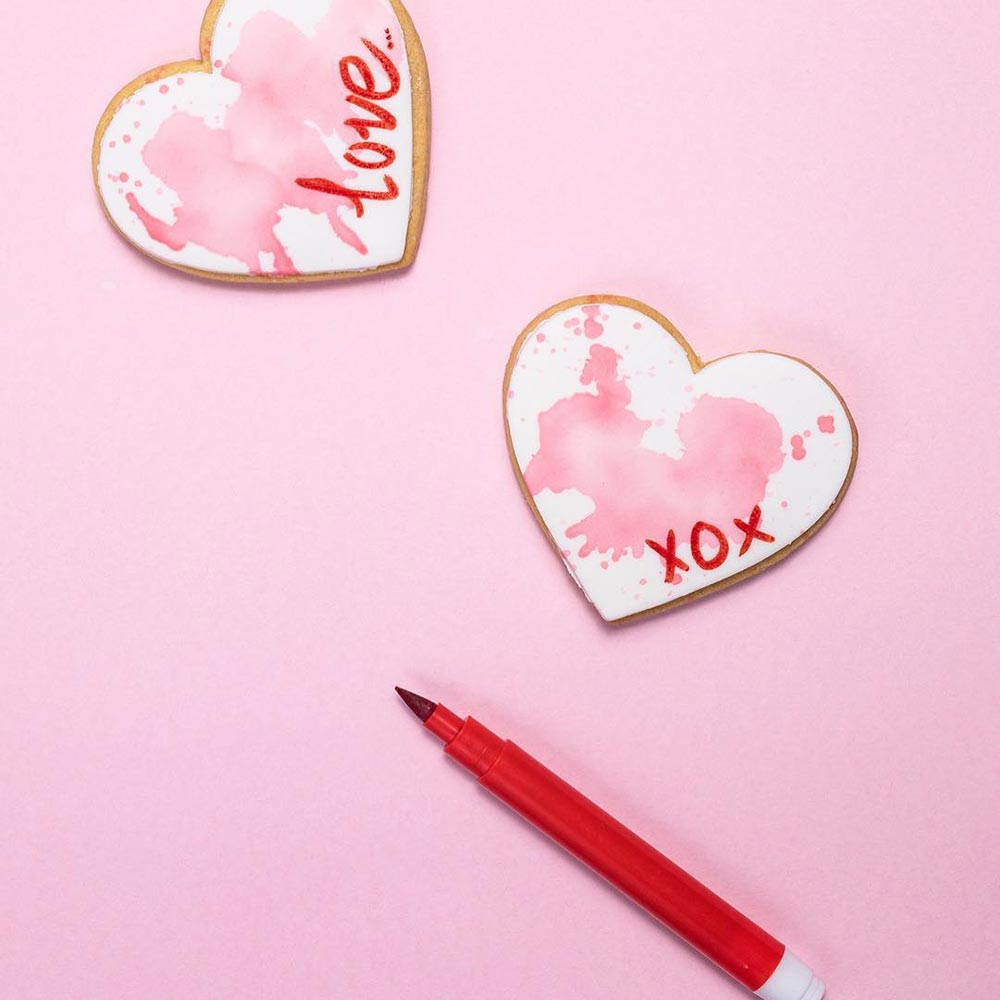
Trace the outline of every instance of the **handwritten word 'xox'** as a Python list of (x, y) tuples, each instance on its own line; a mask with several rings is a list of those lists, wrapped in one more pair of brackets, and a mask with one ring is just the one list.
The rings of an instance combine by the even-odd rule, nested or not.
[[(691, 557), (700, 568), (707, 571), (718, 569), (726, 562), (730, 551), (729, 540), (721, 528), (704, 521), (698, 521), (691, 530), (690, 540)], [(645, 543), (665, 560), (665, 583), (675, 582), (675, 571), (690, 571), (690, 565), (676, 555), (676, 533), (671, 528), (668, 532), (664, 546), (648, 538)], [(755, 506), (748, 520), (734, 519), (733, 524), (745, 535), (738, 555), (742, 557), (748, 552), (754, 540), (773, 543), (776, 539), (759, 528), (762, 516), (761, 507)], [(702, 538), (705, 533), (713, 535), (719, 550), (710, 558), (706, 558), (702, 546)]]
[[(368, 40), (362, 39), (364, 45), (380, 64), (386, 75), (386, 89), (379, 90), (370, 65), (360, 56), (345, 56), (339, 63), (341, 78), (349, 93), (346, 101), (373, 117), (369, 118), (353, 117), (346, 120), (344, 124), (356, 131), (361, 140), (349, 146), (343, 158), (352, 166), (364, 170), (385, 170), (395, 162), (396, 153), (389, 145), (371, 140), (371, 129), (395, 130), (398, 122), (393, 114), (376, 102), (389, 100), (399, 92), (401, 82), (399, 72), (389, 56)], [(296, 183), (301, 187), (344, 197), (351, 201), (359, 218), (364, 215), (363, 200), (386, 201), (398, 198), (399, 189), (392, 177), (386, 172), (383, 177), (384, 190), (354, 190), (325, 178), (297, 178)], [(361, 155), (376, 158), (362, 160)], [(357, 71), (358, 80), (352, 71)]]

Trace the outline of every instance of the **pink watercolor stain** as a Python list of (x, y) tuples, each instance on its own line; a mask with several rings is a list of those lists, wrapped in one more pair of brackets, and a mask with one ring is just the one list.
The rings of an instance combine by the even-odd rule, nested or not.
[(818, 428), (821, 433), (830, 434), (834, 433), (834, 416), (820, 416), (817, 420), (817, 424)]
[(701, 396), (691, 410), (681, 415), (676, 428), (685, 452), (678, 459), (643, 448), (642, 437), (651, 424), (630, 412), (631, 392), (618, 373), (619, 355), (607, 346), (593, 344), (581, 375), (581, 385), (597, 387), (597, 394), (579, 393), (560, 400), (539, 416), (540, 447), (523, 474), (532, 496), (547, 488), (557, 493), (574, 488), (591, 499), (596, 509), (567, 530), (567, 538), (585, 537), (579, 556), (608, 551), (615, 562), (630, 551), (638, 559), (645, 550), (647, 538), (666, 534), (671, 527), (685, 537), (695, 523), (702, 519), (722, 527), (734, 540), (743, 536), (732, 522), (735, 517), (744, 517), (763, 499), (769, 477), (783, 464), (782, 431), (775, 417), (761, 406), (738, 399)]
[(180, 198), (173, 223), (151, 215), (131, 192), (127, 202), (152, 239), (178, 252), (191, 243), (243, 262), (252, 274), (261, 274), (260, 253), (272, 253), (276, 275), (292, 275), (299, 272), (274, 232), (284, 208), (300, 208), (327, 218), (338, 238), (361, 254), (368, 253), (363, 241), (339, 216), (355, 212), (350, 199), (296, 185), (298, 177), (323, 177), (342, 184), (356, 177), (358, 172), (346, 168), (326, 145), (322, 136), (336, 134), (348, 144), (358, 137), (344, 122), (355, 114), (339, 70), (340, 58), (360, 52), (366, 55), (357, 26), (385, 18), (380, 0), (362, 0), (348, 22), (334, 5), (310, 37), (272, 11), (250, 17), (240, 34), (239, 45), (220, 75), (241, 85), (239, 97), (227, 111), (221, 128), (210, 128), (201, 118), (179, 111), (166, 118), (142, 152), (144, 163)]
[(807, 454), (804, 445), (804, 438), (800, 435), (795, 435), (791, 437), (792, 458), (797, 461), (805, 459)]
[(583, 331), (586, 337), (590, 339), (595, 339), (601, 336), (604, 331), (604, 327), (598, 319), (601, 307), (598, 305), (589, 305), (581, 307), (585, 317), (583, 324)]

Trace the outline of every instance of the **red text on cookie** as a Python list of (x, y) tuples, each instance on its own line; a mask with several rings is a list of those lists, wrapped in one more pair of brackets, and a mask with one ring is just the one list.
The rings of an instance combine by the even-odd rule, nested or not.
[[(709, 571), (720, 568), (730, 556), (730, 543), (724, 531), (715, 525), (705, 521), (698, 521), (691, 530), (689, 543), (692, 559), (702, 570)], [(676, 554), (676, 534), (672, 529), (667, 532), (666, 542), (662, 545), (650, 539), (646, 539), (646, 544), (665, 560), (665, 583), (675, 583), (680, 581), (679, 575), (675, 577), (676, 571), (689, 571), (690, 566)], [(739, 556), (746, 555), (754, 540), (773, 544), (776, 538), (760, 529), (762, 514), (759, 505), (754, 507), (747, 520), (735, 518), (732, 523), (745, 535), (739, 551)], [(714, 556), (707, 556), (704, 550), (706, 535), (714, 538), (716, 549)]]
[(740, 556), (744, 556), (751, 546), (753, 540), (756, 539), (773, 544), (775, 537), (758, 529), (762, 516), (760, 505), (754, 507), (747, 523), (739, 519), (734, 519), (734, 524), (745, 536), (739, 552)]
[(668, 530), (666, 545), (662, 546), (654, 541), (647, 539), (646, 544), (665, 559), (665, 583), (674, 582), (674, 570), (688, 571), (690, 568), (688, 564), (676, 556), (676, 540), (674, 530)]
[[(388, 55), (367, 39), (361, 41), (385, 72), (385, 84), (379, 84), (369, 63), (361, 56), (349, 56), (342, 58), (339, 65), (342, 82), (349, 92), (347, 102), (371, 117), (349, 117), (344, 124), (358, 132), (359, 140), (350, 145), (344, 155), (345, 161), (360, 170), (385, 171), (395, 162), (396, 154), (392, 146), (371, 140), (372, 129), (395, 131), (398, 121), (390, 111), (377, 102), (389, 100), (399, 92), (401, 81), (398, 69)], [(347, 198), (353, 205), (358, 217), (364, 216), (364, 200), (379, 201), (393, 200), (399, 196), (399, 188), (388, 172), (382, 175), (383, 188), (372, 190), (353, 189), (325, 178), (297, 178), (296, 183), (301, 187)]]

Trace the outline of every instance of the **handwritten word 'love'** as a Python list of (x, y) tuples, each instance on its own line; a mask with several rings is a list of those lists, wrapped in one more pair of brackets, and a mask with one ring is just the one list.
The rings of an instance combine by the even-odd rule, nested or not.
[[(704, 521), (699, 521), (693, 526), (690, 537), (691, 557), (702, 570), (716, 570), (724, 564), (730, 554), (730, 544), (726, 535), (719, 527)], [(676, 555), (676, 534), (672, 529), (668, 531), (665, 546), (647, 538), (646, 544), (665, 560), (665, 583), (674, 582), (675, 571), (690, 571), (690, 565)], [(762, 516), (761, 507), (755, 506), (748, 520), (734, 519), (733, 524), (745, 535), (738, 554), (742, 557), (748, 552), (754, 539), (773, 544), (775, 537), (759, 529)], [(718, 550), (711, 558), (706, 558), (702, 548), (702, 538), (706, 532), (716, 539)]]
[[(371, 140), (371, 129), (395, 130), (398, 122), (392, 113), (376, 102), (389, 100), (399, 92), (401, 80), (398, 70), (388, 55), (367, 39), (361, 39), (364, 45), (380, 64), (387, 78), (385, 89), (379, 89), (372, 69), (361, 56), (348, 56), (341, 59), (339, 65), (341, 78), (349, 93), (346, 101), (374, 117), (369, 118), (355, 117), (346, 119), (345, 125), (355, 130), (361, 139), (349, 146), (343, 158), (352, 166), (366, 170), (385, 170), (395, 162), (396, 153), (389, 145)], [(364, 200), (385, 201), (397, 198), (400, 190), (392, 177), (386, 172), (382, 179), (385, 186), (383, 190), (354, 190), (325, 178), (297, 178), (296, 183), (302, 187), (345, 197), (352, 203), (359, 218), (364, 215)]]

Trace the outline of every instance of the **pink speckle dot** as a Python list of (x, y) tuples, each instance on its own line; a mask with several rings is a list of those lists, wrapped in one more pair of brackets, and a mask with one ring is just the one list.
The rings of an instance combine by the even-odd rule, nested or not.
[(116, 148), (117, 143), (114, 139), (109, 142), (109, 148)]
[(794, 435), (791, 439), (792, 453), (792, 458), (797, 461), (803, 460), (806, 456), (806, 451), (804, 447), (804, 442), (802, 436), (798, 435)]
[(176, 84), (181, 87), (184, 83), (184, 79), (183, 77), (179, 77), (176, 80)]
[(139, 178), (134, 181), (135, 188), (141, 188), (142, 186), (142, 182)]
[(146, 103), (144, 99), (140, 99), (138, 102), (139, 107), (140, 106), (145, 106), (145, 102)]
[(643, 578), (639, 580), (639, 585), (642, 586), (646, 586), (648, 581), (644, 578)]
[(118, 179), (122, 182), (127, 182), (129, 179), (129, 174), (126, 172), (121, 172)]
[(122, 136), (122, 141), (127, 144), (131, 142), (131, 137), (128, 133)]
[(141, 125), (140, 121), (136, 120), (133, 124), (135, 129), (139, 129)]
[(540, 332), (537, 336), (537, 340), (540, 342), (545, 342), (546, 338), (545, 334)]
[(817, 420), (817, 425), (820, 432), (828, 434), (834, 433), (834, 416), (820, 416)]
[(807, 429), (803, 433), (804, 438), (808, 438), (807, 439), (811, 437), (811, 431)]
[(642, 329), (642, 323), (640, 322), (635, 322), (633, 325), (633, 329), (638, 330)]
[(607, 570), (609, 567), (609, 563), (606, 561), (602, 561), (600, 565), (602, 569)]
[(215, 68), (220, 68), (224, 65), (221, 59), (216, 59), (213, 64)]
[(786, 500), (782, 500), (780, 504), (781, 508), (783, 509), (787, 509), (789, 505), (788, 501)]
[(160, 94), (166, 94), (169, 90), (169, 86), (166, 84), (161, 84), (158, 89)]
[(513, 390), (509, 390), (507, 396), (508, 399), (513, 399), (515, 395), (514, 391)]

